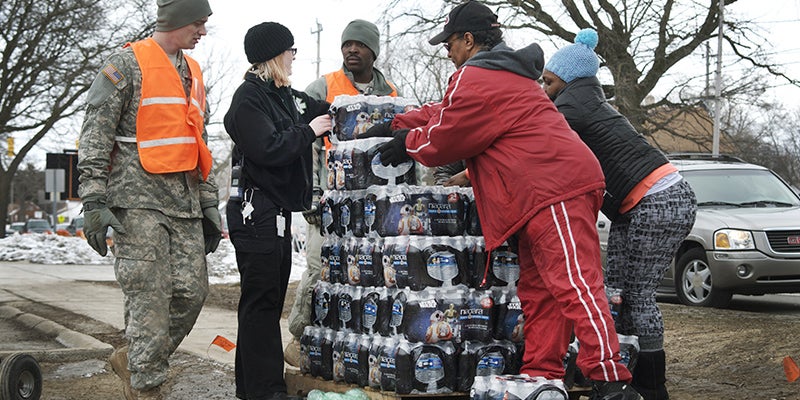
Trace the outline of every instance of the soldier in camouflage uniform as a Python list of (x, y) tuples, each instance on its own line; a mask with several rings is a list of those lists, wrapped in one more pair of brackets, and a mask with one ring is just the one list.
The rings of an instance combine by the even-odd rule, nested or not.
[[(182, 54), (182, 49), (191, 49), (206, 32), (205, 25), (211, 12), (207, 0), (158, 0), (158, 20), (153, 38), (127, 45), (109, 58), (88, 92), (88, 105), (79, 141), (79, 191), (84, 207), (86, 240), (101, 256), (107, 253), (105, 237), (109, 225), (114, 229), (115, 274), (125, 296), (124, 316), (129, 347), (116, 350), (110, 361), (115, 371), (124, 380), (126, 399), (161, 398), (158, 387), (167, 379), (168, 359), (192, 328), (201, 309), (208, 291), (205, 254), (215, 250), (221, 237), (221, 222), (218, 207), (218, 190), (209, 173), (211, 156), (205, 144), (208, 138), (203, 125), (205, 96), (202, 86), (202, 76), (192, 76), (192, 71), (199, 71), (198, 63)], [(194, 167), (178, 167), (174, 173), (165, 165), (155, 173), (146, 171), (141, 135), (137, 146), (137, 129), (147, 124), (141, 120), (143, 79), (142, 53), (135, 54), (137, 43), (152, 43), (149, 54), (165, 54), (156, 61), (168, 66), (173, 64), (178, 72), (173, 77), (162, 69), (147, 76), (163, 81), (181, 82), (188, 104), (178, 104), (178, 131), (196, 133), (191, 147), (199, 160)], [(192, 104), (199, 97), (197, 114), (199, 128), (187, 127)], [(150, 121), (161, 119), (160, 108)], [(153, 157), (156, 161), (168, 164), (163, 157)], [(163, 126), (156, 126), (155, 132), (166, 130)], [(185, 153), (179, 153), (179, 161), (186, 158)]]

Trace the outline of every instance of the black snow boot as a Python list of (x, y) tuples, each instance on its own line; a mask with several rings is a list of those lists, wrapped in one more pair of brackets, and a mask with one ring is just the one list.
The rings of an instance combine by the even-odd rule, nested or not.
[(592, 400), (642, 400), (642, 398), (630, 384), (620, 381), (614, 382), (594, 381), (592, 385), (592, 390), (589, 399)]
[(665, 354), (664, 349), (657, 351), (643, 351), (639, 353), (636, 365), (632, 372), (633, 376), (632, 385), (642, 396), (646, 400), (668, 400), (669, 396), (665, 385), (666, 381), (665, 371), (666, 367)]

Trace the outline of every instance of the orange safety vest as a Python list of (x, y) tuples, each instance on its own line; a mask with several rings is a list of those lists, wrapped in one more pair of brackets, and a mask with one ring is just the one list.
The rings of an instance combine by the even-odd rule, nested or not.
[(143, 168), (149, 173), (158, 174), (190, 171), (200, 167), (203, 179), (207, 179), (213, 162), (211, 154), (202, 136), (204, 125), (205, 102), (206, 96), (200, 66), (193, 58), (184, 55), (190, 70), (192, 78), (191, 95), (187, 98), (182, 82), (177, 70), (161, 47), (151, 37), (144, 40), (126, 44), (132, 48), (142, 73), (142, 88), (136, 123), (137, 127), (136, 140), (138, 146), (139, 158)]
[[(339, 95), (356, 95), (360, 94), (353, 84), (342, 69), (324, 75), (327, 85), (327, 94), (326, 101), (329, 103), (333, 103), (334, 98)], [(389, 96), (393, 97), (397, 97), (397, 91), (393, 84), (387, 81), (385, 82), (393, 89)]]
[[(353, 84), (342, 69), (338, 70), (324, 75), (327, 85), (327, 92), (326, 101), (329, 103), (333, 103), (335, 97), (339, 95), (356, 95), (360, 94)], [(393, 97), (397, 97), (397, 91), (394, 85), (387, 80), (386, 83), (393, 89), (389, 96)], [(327, 136), (324, 137), (325, 148), (329, 150), (332, 146)]]

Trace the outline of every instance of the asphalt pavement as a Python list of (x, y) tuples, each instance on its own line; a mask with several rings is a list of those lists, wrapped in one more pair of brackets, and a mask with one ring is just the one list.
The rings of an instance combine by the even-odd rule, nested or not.
[[(73, 312), (110, 325), (120, 330), (124, 329), (123, 310), (123, 294), (118, 287), (97, 283), (107, 281), (115, 281), (113, 265), (47, 265), (24, 262), (0, 262), (0, 320), (11, 320), (33, 330), (30, 336), (41, 335), (51, 338), (66, 348), (104, 354), (112, 352), (111, 346), (83, 333), (73, 331), (63, 326), (36, 315), (29, 314), (7, 305), (20, 300), (35, 302)], [(178, 348), (193, 355), (230, 365), (234, 362), (234, 351), (227, 352), (211, 343), (219, 335), (235, 342), (237, 331), (237, 318), (235, 312), (207, 306), (202, 311), (191, 333)], [(284, 347), (291, 337), (285, 318), (281, 323)], [(50, 354), (60, 349), (36, 349)], [(0, 331), (11, 329), (8, 324), (0, 324)], [(19, 337), (19, 332), (5, 332), (10, 337)], [(21, 337), (23, 341), (29, 339)]]

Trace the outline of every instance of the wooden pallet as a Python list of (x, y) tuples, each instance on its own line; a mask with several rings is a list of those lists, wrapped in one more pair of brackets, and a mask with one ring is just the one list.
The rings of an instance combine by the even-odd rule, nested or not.
[[(306, 397), (311, 390), (316, 389), (326, 392), (332, 392), (343, 393), (351, 389), (360, 387), (356, 385), (341, 383), (325, 380), (321, 378), (301, 374), (298, 368), (287, 367), (285, 370), (285, 379), (287, 386), (287, 391), (289, 395), (301, 396)], [(380, 391), (370, 388), (361, 388), (370, 398), (370, 400), (383, 400), (416, 399), (423, 398), (441, 400), (469, 400), (469, 393), (458, 392), (442, 394), (412, 394), (402, 395), (392, 392)], [(590, 388), (574, 388), (569, 391), (570, 400), (577, 400), (584, 396), (588, 396), (590, 392)]]
[(423, 397), (428, 399), (433, 398), (440, 400), (465, 400), (469, 399), (469, 394), (460, 392), (443, 394), (414, 394), (400, 395), (394, 392), (379, 391), (372, 388), (362, 388), (353, 384), (340, 383), (326, 380), (308, 375), (304, 375), (300, 373), (299, 369), (287, 367), (285, 370), (285, 379), (287, 386), (287, 391), (289, 395), (306, 396), (311, 390), (316, 389), (328, 392), (332, 392), (343, 393), (350, 389), (359, 388), (363, 390), (370, 398), (370, 400), (392, 400), (418, 398)]

